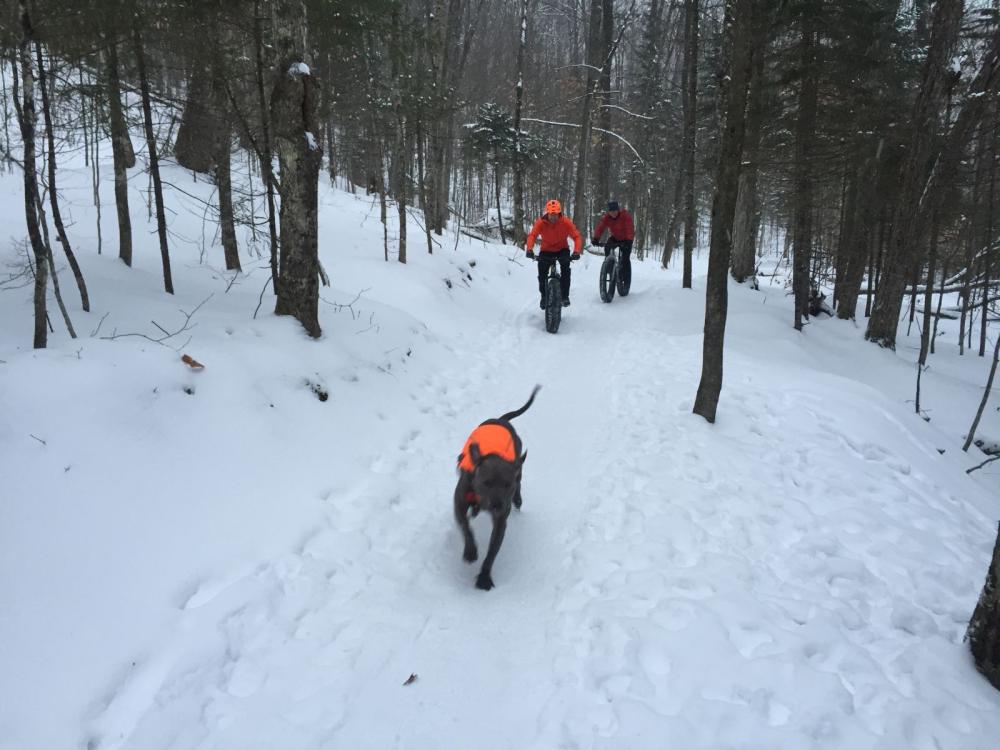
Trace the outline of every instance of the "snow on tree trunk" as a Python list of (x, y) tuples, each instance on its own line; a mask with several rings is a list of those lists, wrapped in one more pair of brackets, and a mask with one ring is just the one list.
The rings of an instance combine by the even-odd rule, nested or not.
[(274, 5), (274, 28), (276, 54), (270, 110), (274, 149), (278, 155), (281, 175), (280, 232), (280, 260), (275, 314), (292, 315), (302, 324), (310, 336), (317, 338), (322, 334), (318, 319), (319, 279), (318, 256), (318, 181), (323, 153), (318, 138), (316, 84), (305, 58), (305, 9), (301, 0), (277, 0)]
[(985, 583), (978, 602), (970, 621), (966, 635), (977, 668), (993, 686), (1000, 690), (1000, 526), (998, 526), (998, 533), (990, 565), (988, 569)]

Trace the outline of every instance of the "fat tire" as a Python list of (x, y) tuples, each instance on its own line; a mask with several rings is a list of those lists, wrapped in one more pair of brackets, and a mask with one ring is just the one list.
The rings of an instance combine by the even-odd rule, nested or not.
[(553, 334), (557, 332), (561, 321), (562, 300), (561, 289), (561, 282), (559, 276), (549, 276), (546, 282), (546, 298), (545, 319), (546, 331)]
[(615, 259), (613, 255), (609, 255), (602, 264), (599, 279), (599, 291), (601, 300), (606, 303), (610, 303), (614, 298), (617, 276), (617, 272)]
[(616, 284), (618, 293), (621, 297), (625, 297), (629, 295), (631, 276), (627, 280), (621, 272), (621, 268), (619, 267), (617, 275), (617, 284)]

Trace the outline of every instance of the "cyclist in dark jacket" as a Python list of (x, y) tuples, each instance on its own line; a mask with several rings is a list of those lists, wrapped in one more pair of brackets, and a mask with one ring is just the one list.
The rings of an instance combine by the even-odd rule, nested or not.
[(609, 238), (604, 244), (606, 257), (614, 247), (619, 247), (621, 262), (620, 275), (626, 286), (630, 284), (631, 274), (630, 255), (632, 248), (635, 234), (632, 216), (627, 210), (621, 209), (617, 201), (609, 201), (608, 206), (608, 211), (604, 214), (595, 228), (592, 239), (591, 244), (595, 246), (600, 246), (600, 239), (605, 230), (609, 230)]

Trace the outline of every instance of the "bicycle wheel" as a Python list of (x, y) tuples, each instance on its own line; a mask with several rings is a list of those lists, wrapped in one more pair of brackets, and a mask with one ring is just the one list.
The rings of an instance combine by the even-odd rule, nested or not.
[(546, 300), (545, 317), (546, 331), (553, 334), (557, 332), (561, 321), (562, 300), (560, 278), (557, 276), (551, 276), (547, 279), (546, 286)]
[(617, 272), (615, 259), (613, 255), (609, 255), (605, 260), (602, 265), (599, 278), (599, 288), (601, 300), (606, 303), (610, 303), (613, 299), (615, 292)]
[(618, 293), (622, 298), (629, 294), (631, 277), (630, 268), (626, 274), (624, 266), (619, 265), (616, 284)]

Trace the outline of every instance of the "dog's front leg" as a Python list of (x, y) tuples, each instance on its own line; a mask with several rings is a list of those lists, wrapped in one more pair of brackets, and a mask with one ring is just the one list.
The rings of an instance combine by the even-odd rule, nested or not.
[(457, 523), (463, 535), (464, 544), (463, 559), (470, 563), (475, 561), (478, 556), (478, 552), (468, 519), (469, 504), (466, 497), (472, 488), (470, 475), (465, 472), (461, 472), (454, 494), (454, 512)]
[(507, 514), (500, 516), (493, 515), (493, 525), (487, 554), (476, 582), (477, 588), (485, 590), (493, 589), (494, 585), (491, 575), (492, 566), (503, 541), (507, 523)]

